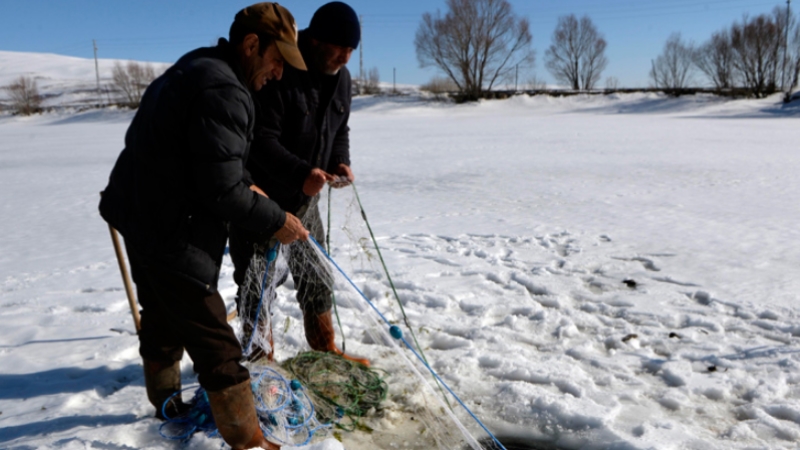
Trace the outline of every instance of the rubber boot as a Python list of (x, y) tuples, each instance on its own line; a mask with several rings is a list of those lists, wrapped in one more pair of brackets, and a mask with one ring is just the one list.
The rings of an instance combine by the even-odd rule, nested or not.
[[(165, 401), (181, 389), (180, 361), (154, 361), (143, 359), (144, 372), (147, 395), (149, 400), (156, 410), (155, 417), (161, 420), (165, 420), (163, 406)], [(166, 407), (166, 412), (168, 417), (174, 417), (185, 411), (186, 407), (179, 398)]]
[(345, 354), (335, 345), (335, 334), (332, 319), (331, 310), (320, 314), (313, 314), (309, 313), (304, 315), (304, 325), (307, 342), (313, 350), (324, 352), (332, 352), (337, 354), (346, 359), (369, 367), (370, 363), (368, 359), (360, 358)]
[(207, 391), (210, 406), (218, 430), (225, 442), (235, 450), (258, 448), (276, 450), (281, 448), (271, 443), (266, 440), (260, 427), (256, 412), (250, 380), (215, 392)]

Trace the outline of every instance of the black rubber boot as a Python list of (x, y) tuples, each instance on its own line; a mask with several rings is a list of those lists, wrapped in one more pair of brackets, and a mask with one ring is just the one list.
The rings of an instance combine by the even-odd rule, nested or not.
[(156, 410), (155, 417), (161, 420), (165, 420), (164, 413), (165, 409), (168, 417), (174, 417), (184, 412), (187, 408), (179, 397), (173, 401), (164, 409), (164, 402), (173, 395), (181, 390), (180, 361), (167, 361), (163, 362), (153, 361), (143, 359), (145, 382), (147, 394), (149, 400)]

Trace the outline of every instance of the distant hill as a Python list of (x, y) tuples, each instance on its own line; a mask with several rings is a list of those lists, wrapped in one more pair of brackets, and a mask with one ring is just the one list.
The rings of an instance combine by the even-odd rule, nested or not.
[[(43, 108), (67, 108), (112, 103), (117, 101), (117, 95), (111, 85), (112, 70), (116, 62), (127, 64), (129, 60), (98, 59), (101, 93), (98, 95), (95, 65), (94, 59), (81, 58), (45, 53), (36, 53), (0, 51), (0, 87), (6, 86), (22, 76), (35, 78), (40, 93), (44, 98)], [(161, 73), (171, 65), (166, 63), (140, 63), (144, 64), (152, 64), (157, 73)], [(6, 92), (0, 89), (0, 102), (6, 102), (8, 98)]]

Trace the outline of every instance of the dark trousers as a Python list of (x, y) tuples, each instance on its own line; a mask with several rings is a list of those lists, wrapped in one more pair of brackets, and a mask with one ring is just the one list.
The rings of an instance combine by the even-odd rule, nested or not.
[[(288, 263), (297, 291), (297, 299), (304, 314), (318, 314), (329, 311), (332, 307), (331, 275), (326, 270), (326, 266), (319, 261), (316, 254), (305, 248), (306, 244), (298, 244), (289, 245)], [(243, 230), (232, 227), (230, 235), (230, 254), (234, 267), (234, 279), (238, 286), (242, 286), (248, 266), (252, 257), (257, 252), (262, 258), (265, 252), (275, 242), (259, 242), (252, 235)], [(319, 200), (319, 196), (312, 198), (309, 204), (298, 212), (298, 216), (308, 231), (321, 245), (325, 246), (325, 233), (317, 204)], [(255, 305), (251, 302), (258, 302), (258, 298), (252, 299), (237, 298), (239, 311), (255, 311)], [(245, 301), (250, 307), (240, 304)], [(309, 241), (308, 246), (316, 245)]]
[(185, 348), (193, 362), (200, 385), (208, 391), (218, 391), (237, 384), (249, 379), (249, 372), (239, 362), (242, 357), (241, 347), (232, 329), (227, 323), (224, 302), (218, 292), (210, 292), (199, 284), (179, 275), (149, 264), (128, 246), (127, 250), (141, 308), (140, 355), (146, 360), (169, 363), (181, 360)]

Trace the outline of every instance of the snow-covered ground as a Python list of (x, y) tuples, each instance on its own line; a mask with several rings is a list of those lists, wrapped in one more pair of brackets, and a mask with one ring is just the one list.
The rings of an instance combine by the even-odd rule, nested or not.
[[(440, 374), (490, 428), (505, 439), (553, 443), (541, 448), (598, 449), (790, 449), (800, 443), (800, 247), (799, 106), (782, 107), (777, 99), (728, 101), (704, 96), (675, 99), (640, 94), (567, 98), (525, 97), (463, 105), (421, 101), (416, 97), (362, 98), (354, 102), (351, 124), (352, 159), (359, 191), (406, 310), (429, 360)], [(120, 110), (0, 119), (0, 448), (218, 449), (220, 441), (198, 436), (185, 447), (162, 439), (146, 398), (136, 338), (106, 226), (95, 209), (133, 113)], [(275, 314), (277, 355), (282, 360), (304, 349), (291, 290), (282, 288)], [(379, 307), (390, 309), (389, 286), (378, 273), (358, 276), (364, 291)], [(385, 446), (364, 432), (344, 436), (345, 449), (367, 449)], [(380, 353), (354, 337), (353, 347), (380, 366)], [(228, 261), (219, 285), (227, 299), (235, 292)], [(402, 414), (388, 414), (378, 425), (403, 427)], [(183, 362), (184, 384), (194, 382), (189, 359)], [(344, 255), (347, 241), (333, 241), (333, 255)], [(403, 405), (390, 398), (388, 410)]]

